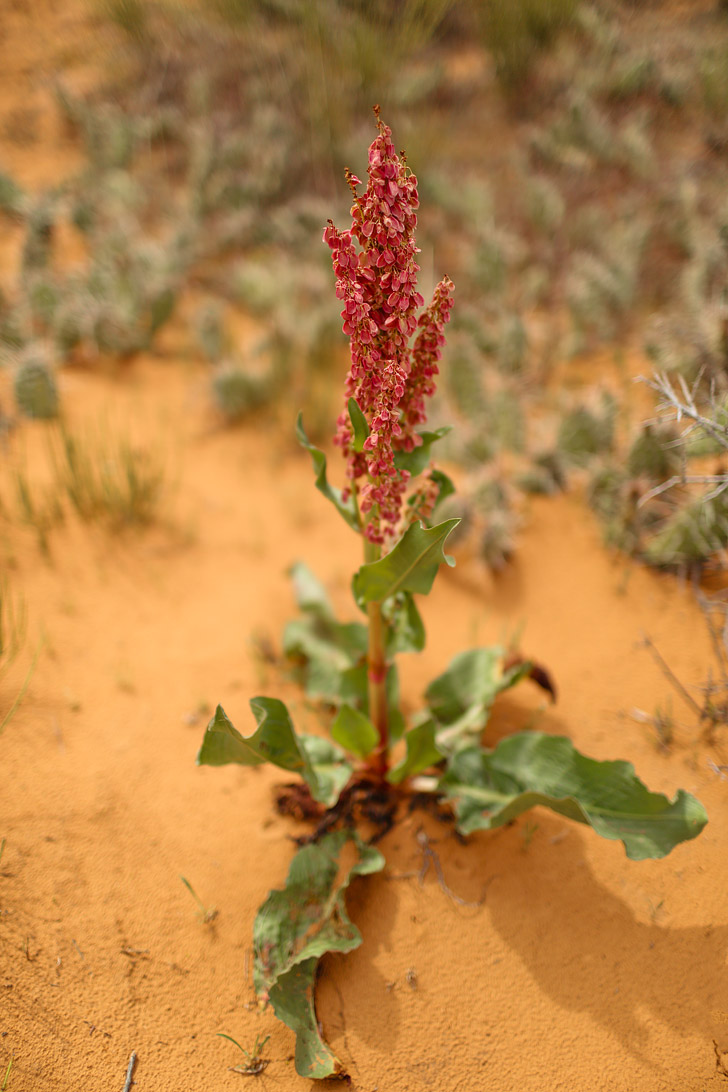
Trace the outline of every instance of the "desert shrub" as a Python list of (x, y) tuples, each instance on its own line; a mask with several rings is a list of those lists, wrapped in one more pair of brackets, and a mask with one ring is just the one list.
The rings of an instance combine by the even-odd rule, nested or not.
[(23, 191), (19, 185), (10, 175), (3, 171), (0, 171), (0, 212), (10, 215), (17, 215), (21, 213), (25, 206), (25, 196)]
[(219, 302), (210, 299), (196, 311), (194, 325), (196, 338), (207, 360), (213, 363), (217, 363), (229, 348), (225, 326), (223, 310)]
[(252, 375), (238, 363), (229, 362), (219, 366), (214, 373), (211, 385), (214, 402), (218, 410), (228, 422), (234, 423), (242, 420), (264, 405), (271, 397), (270, 380), (266, 377)]
[(20, 412), (27, 417), (39, 419), (48, 419), (56, 417), (59, 412), (59, 395), (53, 368), (47, 351), (41, 346), (30, 344), (18, 358), (14, 374), (13, 387), (16, 403)]
[(506, 5), (495, 0), (486, 0), (480, 7), (479, 18), (480, 32), (485, 45), (492, 54), (499, 79), (510, 88), (522, 82), (531, 70), (540, 51), (549, 44), (560, 31), (573, 23), (577, 8), (577, 0), (514, 0)]
[(597, 411), (586, 406), (578, 406), (566, 413), (559, 424), (557, 440), (557, 447), (560, 454), (566, 461), (578, 466), (585, 465), (591, 457), (610, 451), (614, 442), (614, 429), (617, 404), (611, 396), (603, 394), (601, 407)]

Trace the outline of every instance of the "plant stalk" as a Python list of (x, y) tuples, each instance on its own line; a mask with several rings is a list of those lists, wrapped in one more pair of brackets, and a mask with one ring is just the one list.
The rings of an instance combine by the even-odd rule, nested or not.
[[(378, 744), (372, 758), (372, 767), (376, 774), (383, 777), (389, 768), (389, 742), (388, 709), (386, 686), (388, 667), (385, 655), (385, 626), (380, 602), (372, 601), (367, 606), (368, 622), (367, 676), (369, 716), (378, 734)], [(381, 551), (379, 547), (364, 539), (365, 562), (370, 563), (379, 559)]]
[(369, 633), (367, 665), (368, 669), (368, 684), (369, 716), (377, 731), (379, 740), (374, 757), (376, 771), (383, 776), (388, 769), (389, 747), (388, 714), (386, 689), (387, 667), (384, 651), (384, 625), (380, 602), (369, 602), (368, 607)]

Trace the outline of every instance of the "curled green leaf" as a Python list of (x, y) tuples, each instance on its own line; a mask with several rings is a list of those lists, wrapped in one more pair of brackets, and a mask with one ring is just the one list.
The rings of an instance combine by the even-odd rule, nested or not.
[(302, 420), (302, 414), (299, 414), (296, 424), (296, 435), (299, 443), (309, 451), (315, 472), (315, 486), (336, 508), (350, 527), (358, 532), (360, 528), (360, 522), (353, 495), (349, 496), (348, 500), (344, 501), (340, 490), (330, 484), (327, 477), (327, 461), (325, 453), (310, 442), (304, 430)]
[(621, 840), (630, 859), (662, 858), (678, 844), (696, 837), (707, 823), (706, 812), (698, 800), (680, 789), (672, 802), (662, 794), (650, 792), (637, 777), (632, 764), (624, 761), (596, 761), (577, 752), (570, 740), (537, 732), (524, 732), (502, 740), (492, 752), (473, 746), (456, 752), (437, 787), (454, 803), (458, 830), (463, 834), (502, 826), (533, 806), (541, 805), (578, 822), (585, 823), (604, 838)]
[(342, 830), (325, 835), (318, 843), (305, 846), (293, 858), (284, 889), (272, 891), (258, 912), (254, 927), (254, 981), (256, 992), (262, 1000), (271, 1002), (277, 1017), (296, 1033), (295, 1070), (302, 1076), (314, 1079), (343, 1074), (343, 1066), (321, 1036), (315, 1009), (314, 989), (316, 969), (321, 956), (332, 951), (346, 953), (358, 947), (362, 938), (346, 911), (344, 894), (353, 877), (380, 871), (386, 862), (379, 851), (363, 843), (354, 831)]
[(412, 524), (388, 554), (377, 561), (365, 564), (356, 573), (353, 580), (354, 597), (360, 607), (371, 601), (381, 602), (401, 591), (426, 594), (431, 590), (439, 564), (443, 561), (452, 566), (455, 561), (443, 553), (443, 545), (448, 536), (461, 520), (454, 518), (427, 529), (420, 521)]
[(431, 682), (426, 691), (425, 698), (431, 714), (438, 723), (437, 741), (445, 754), (476, 742), (487, 720), (491, 706), (499, 693), (513, 686), (531, 672), (533, 666), (527, 661), (517, 660), (509, 667), (505, 650), (500, 645), (467, 650), (455, 656), (445, 671)]
[(297, 735), (285, 704), (278, 699), (265, 697), (255, 697), (249, 702), (258, 725), (256, 732), (250, 737), (244, 737), (237, 731), (219, 704), (207, 728), (197, 759), (198, 765), (218, 766), (231, 763), (254, 766), (267, 762), (299, 775), (307, 784), (313, 798), (328, 807), (335, 804), (352, 771), (343, 753), (333, 744), (315, 737)]

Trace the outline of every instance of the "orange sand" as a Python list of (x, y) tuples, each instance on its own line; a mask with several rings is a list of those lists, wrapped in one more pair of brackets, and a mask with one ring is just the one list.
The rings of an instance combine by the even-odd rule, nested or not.
[[(270, 787), (281, 779), (273, 769), (196, 769), (194, 761), (205, 719), (198, 706), (219, 700), (244, 733), (252, 727), (247, 697), (264, 691), (287, 698), (299, 724), (314, 719), (298, 692), (255, 654), (251, 635), (277, 636), (294, 607), (284, 570), (298, 557), (317, 569), (342, 610), (354, 614), (346, 586), (359, 544), (311, 485), (308, 461), (272, 435), (265, 421), (243, 431), (210, 431), (203, 398), (204, 370), (146, 364), (115, 380), (82, 373), (63, 373), (64, 394), (80, 420), (102, 415), (112, 403), (118, 427), (131, 414), (164, 441), (176, 490), (163, 528), (120, 538), (71, 524), (54, 533), (51, 564), (41, 560), (28, 530), (9, 527), (1, 551), (15, 564), (11, 583), (26, 599), (30, 625), (29, 649), (1, 688), (7, 708), (37, 638), (46, 641), (29, 693), (0, 740), (4, 778), (0, 833), (7, 840), (0, 868), (3, 1012), (0, 1069), (15, 1057), (7, 1092), (121, 1088), (130, 1052), (138, 1052), (136, 1088), (175, 1092), (238, 1087), (236, 1050), (214, 1033), (225, 1030), (248, 1047), (259, 1033), (271, 1035), (262, 1087), (304, 1088), (289, 1061), (294, 1038), (271, 1014), (256, 1013), (247, 965), (255, 910), (271, 887), (283, 883), (295, 824), (273, 814)], [(383, 839), (388, 872), (353, 886), (349, 907), (365, 938), (357, 953), (326, 960), (318, 994), (320, 1019), (360, 1090), (493, 1089), (649, 1092), (718, 1088), (727, 1077), (717, 1065), (714, 1039), (728, 1064), (728, 1025), (725, 785), (707, 763), (725, 761), (725, 748), (703, 746), (687, 712), (672, 754), (660, 754), (648, 730), (628, 716), (633, 706), (652, 711), (669, 689), (639, 638), (649, 632), (682, 680), (703, 682), (710, 656), (704, 625), (688, 588), (603, 552), (595, 524), (575, 499), (534, 503), (515, 565), (495, 582), (472, 560), (443, 575), (422, 605), (430, 640), (424, 656), (402, 658), (406, 702), (414, 706), (425, 684), (459, 648), (500, 639), (525, 622), (522, 648), (546, 662), (559, 683), (560, 703), (539, 715), (543, 695), (528, 682), (502, 700), (488, 732), (491, 740), (529, 721), (569, 736), (594, 757), (629, 757), (651, 787), (671, 793), (680, 785), (700, 796), (712, 819), (702, 836), (659, 862), (629, 863), (620, 847), (546, 812), (533, 812), (509, 828), (457, 845), (446, 829), (416, 813)], [(487, 899), (481, 910), (461, 907), (448, 898), (430, 871), (422, 886), (410, 874), (422, 864), (416, 834), (422, 822), (440, 855), (447, 883), (464, 900)], [(181, 873), (220, 915), (211, 926), (200, 922)], [(28, 441), (42, 445), (44, 426), (36, 425)]]
[[(298, 557), (316, 568), (342, 612), (355, 613), (347, 588), (359, 544), (312, 486), (309, 462), (267, 419), (238, 432), (211, 429), (204, 370), (178, 362), (141, 362), (114, 378), (66, 370), (61, 377), (64, 400), (78, 423), (105, 420), (146, 439), (166, 458), (170, 495), (162, 527), (121, 537), (71, 522), (51, 535), (52, 560), (44, 561), (28, 528), (0, 522), (0, 561), (15, 594), (26, 602), (30, 631), (23, 654), (0, 684), (3, 711), (12, 703), (39, 640), (43, 648), (27, 697), (0, 739), (2, 770), (0, 893), (0, 1081), (12, 1056), (7, 1092), (95, 1092), (122, 1088), (130, 1052), (137, 1051), (137, 1092), (202, 1092), (240, 1088), (240, 1054), (216, 1032), (229, 1032), (245, 1046), (270, 1033), (262, 1089), (309, 1089), (292, 1068), (293, 1034), (254, 1004), (249, 956), (254, 913), (270, 888), (284, 882), (296, 825), (272, 812), (273, 769), (197, 769), (193, 763), (206, 718), (199, 707), (221, 701), (242, 732), (253, 727), (246, 700), (260, 691), (286, 698), (299, 725), (312, 725), (315, 716), (298, 691), (257, 655), (251, 637), (266, 634), (275, 644), (294, 607), (285, 569)], [(426, 684), (460, 648), (505, 639), (523, 624), (521, 648), (549, 666), (559, 686), (559, 704), (546, 709), (542, 693), (527, 682), (500, 701), (487, 735), (492, 740), (526, 723), (567, 735), (595, 758), (629, 757), (650, 787), (673, 794), (679, 785), (700, 796), (712, 820), (702, 835), (660, 862), (629, 863), (620, 847), (546, 812), (535, 811), (508, 828), (459, 844), (434, 819), (406, 818), (382, 841), (388, 871), (352, 887), (348, 903), (365, 941), (354, 954), (325, 960), (317, 997), (320, 1020), (359, 1092), (585, 1092), (717, 1092), (728, 1081), (728, 935), (726, 783), (708, 764), (728, 761), (725, 730), (714, 748), (702, 744), (691, 714), (672, 698), (681, 726), (671, 754), (659, 751), (648, 728), (629, 716), (634, 706), (652, 713), (671, 691), (640, 639), (648, 632), (683, 682), (696, 686), (706, 679), (711, 656), (705, 628), (689, 587), (604, 552), (596, 524), (576, 499), (533, 502), (514, 565), (495, 581), (473, 559), (442, 575), (422, 608), (430, 639), (425, 655), (402, 659), (405, 704), (414, 709)], [(50, 184), (75, 163), (75, 154), (51, 110), (41, 61), (52, 51), (81, 78), (86, 46), (75, 5), (41, 0), (0, 10), (0, 122), (22, 106), (37, 110), (36, 142), (25, 147), (3, 139), (4, 164), (29, 185)], [(462, 900), (486, 902), (477, 910), (451, 901), (431, 871), (419, 884), (421, 823), (439, 854), (447, 884)], [(26, 425), (9, 452), (24, 446), (33, 468), (44, 451), (45, 425)], [(204, 925), (179, 875), (186, 876), (218, 918)], [(12, 261), (18, 238), (0, 239), (0, 262)], [(9, 477), (10, 456), (2, 454), (0, 487)]]

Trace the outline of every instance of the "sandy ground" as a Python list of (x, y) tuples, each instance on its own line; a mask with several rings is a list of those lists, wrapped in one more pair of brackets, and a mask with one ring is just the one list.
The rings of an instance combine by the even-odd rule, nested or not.
[[(242, 431), (211, 431), (202, 369), (149, 363), (115, 379), (64, 372), (64, 394), (80, 422), (112, 416), (117, 428), (136, 425), (167, 455), (170, 492), (160, 528), (119, 537), (70, 522), (51, 536), (51, 562), (42, 560), (30, 531), (6, 522), (1, 549), (29, 618), (28, 648), (1, 687), (7, 708), (38, 639), (45, 642), (30, 690), (0, 740), (4, 774), (0, 831), (6, 842), (0, 868), (0, 933), (3, 997), (0, 1068), (14, 1058), (7, 1092), (121, 1087), (130, 1052), (137, 1051), (136, 1088), (179, 1092), (238, 1086), (236, 1049), (215, 1035), (223, 1030), (249, 1047), (258, 1033), (271, 1035), (262, 1087), (304, 1088), (289, 1062), (293, 1035), (253, 1004), (249, 956), (254, 912), (271, 887), (281, 885), (292, 853), (293, 822), (275, 815), (270, 802), (276, 771), (194, 767), (207, 706), (220, 701), (244, 733), (252, 729), (247, 697), (265, 691), (288, 699), (298, 723), (311, 725), (315, 715), (277, 669), (262, 662), (251, 637), (265, 635), (275, 643), (294, 606), (284, 570), (298, 557), (320, 572), (342, 613), (356, 614), (346, 588), (359, 543), (311, 486), (309, 464), (264, 421)], [(462, 560), (422, 604), (430, 641), (424, 656), (402, 658), (406, 703), (414, 707), (426, 683), (460, 648), (501, 639), (523, 624), (522, 648), (547, 663), (559, 683), (560, 703), (552, 710), (528, 682), (502, 700), (487, 733), (490, 740), (527, 723), (567, 735), (594, 757), (628, 757), (651, 787), (672, 794), (679, 785), (700, 796), (712, 820), (702, 835), (659, 862), (629, 863), (620, 846), (540, 810), (510, 827), (459, 845), (434, 821), (408, 817), (382, 841), (388, 871), (354, 886), (348, 903), (365, 939), (357, 953), (325, 960), (318, 996), (324, 1029), (360, 1090), (481, 1089), (605, 1089), (621, 1092), (717, 1088), (728, 1078), (715, 1053), (728, 1052), (725, 783), (708, 764), (725, 762), (725, 746), (705, 747), (687, 710), (672, 753), (660, 753), (648, 728), (629, 717), (633, 706), (652, 712), (670, 690), (640, 639), (648, 632), (685, 683), (704, 682), (710, 657), (704, 625), (690, 589), (603, 552), (596, 526), (576, 499), (534, 503), (514, 566), (495, 582), (474, 561)], [(483, 908), (465, 908), (449, 898), (434, 876), (399, 878), (423, 863), (415, 834), (423, 821), (453, 892)], [(185, 875), (218, 918), (205, 926), (179, 875)], [(23, 433), (27, 459), (45, 443), (42, 424)]]
[[(167, 494), (157, 527), (120, 535), (69, 520), (51, 534), (50, 560), (18, 519), (0, 518), (0, 562), (12, 593), (27, 608), (28, 634), (22, 654), (0, 682), (1, 711), (9, 709), (38, 647), (38, 663), (26, 697), (0, 738), (3, 779), (0, 815), (0, 1085), (12, 1057), (6, 1092), (70, 1092), (122, 1088), (131, 1051), (138, 1053), (134, 1088), (142, 1092), (207, 1092), (257, 1080), (263, 1089), (310, 1087), (292, 1069), (293, 1034), (254, 1004), (250, 948), (254, 913), (270, 888), (283, 884), (297, 829), (272, 810), (273, 769), (197, 769), (194, 762), (209, 708), (219, 701), (245, 734), (253, 728), (248, 697), (261, 692), (287, 699), (298, 725), (312, 727), (316, 713), (257, 649), (260, 636), (276, 645), (294, 606), (285, 570), (298, 558), (319, 572), (342, 614), (355, 617), (347, 582), (358, 561), (358, 542), (312, 486), (310, 467), (284, 428), (266, 418), (235, 432), (211, 427), (204, 368), (176, 360), (173, 348), (163, 362), (140, 361), (115, 376), (68, 370), (60, 378), (74, 427), (130, 434), (164, 461)], [(529, 682), (503, 698), (487, 731), (489, 741), (527, 725), (567, 735), (595, 758), (630, 758), (649, 787), (672, 794), (680, 786), (700, 796), (712, 820), (702, 835), (659, 862), (630, 863), (620, 847), (546, 812), (535, 811), (508, 828), (459, 844), (435, 820), (407, 817), (382, 841), (388, 870), (351, 888), (348, 906), (365, 939), (356, 953), (325, 959), (318, 991), (318, 1016), (359, 1092), (556, 1092), (714, 1092), (728, 1082), (728, 937), (726, 781), (713, 767), (728, 762), (728, 732), (707, 746), (690, 712), (672, 695), (679, 730), (671, 752), (661, 752), (650, 729), (630, 716), (635, 707), (651, 713), (673, 692), (641, 641), (647, 633), (686, 685), (705, 683), (712, 657), (706, 629), (690, 588), (604, 552), (598, 528), (576, 497), (532, 503), (514, 564), (497, 581), (464, 554), (421, 605), (430, 640), (423, 656), (402, 658), (405, 705), (415, 709), (426, 684), (462, 648), (506, 639), (521, 628), (521, 649), (548, 665), (560, 688), (555, 709)], [(28, 185), (47, 184), (74, 163), (75, 150), (51, 115), (42, 58), (65, 50), (78, 71), (84, 60), (76, 6), (41, 1), (0, 8), (0, 121), (22, 127), (21, 105), (35, 117), (35, 138), (25, 146), (2, 130), (3, 161)], [(0, 494), (9, 496), (17, 464), (42, 475), (47, 426), (25, 425), (0, 454)], [(248, 1079), (228, 1070), (242, 1059), (220, 1030), (251, 1048), (257, 1035), (270, 1035), (265, 1073)], [(422, 823), (440, 859), (447, 886), (470, 907), (454, 902), (431, 869), (420, 884)], [(186, 877), (217, 917), (205, 925), (180, 877)], [(11, 261), (18, 239), (0, 240), (0, 261)]]

